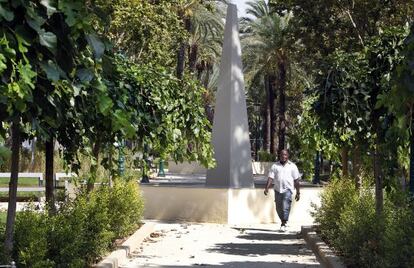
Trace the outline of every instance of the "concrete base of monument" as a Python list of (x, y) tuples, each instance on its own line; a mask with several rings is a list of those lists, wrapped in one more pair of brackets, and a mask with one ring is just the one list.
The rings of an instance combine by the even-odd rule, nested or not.
[[(181, 184), (177, 185), (171, 184), (166, 185), (160, 184), (153, 184), (151, 185), (141, 185), (141, 188), (145, 204), (144, 218), (157, 220), (168, 221), (207, 222), (213, 223), (234, 224), (276, 223), (280, 222), (275, 210), (274, 194), (271, 190), (266, 197), (263, 193), (263, 185), (258, 185), (253, 189), (241, 189), (213, 188), (198, 184)], [(313, 219), (310, 213), (312, 211), (311, 204), (315, 203), (317, 206), (320, 202), (319, 192), (323, 189), (320, 187), (303, 187), (301, 190), (301, 199), (299, 202), (293, 201), (289, 222), (289, 226), (293, 226), (309, 225), (313, 224)]]

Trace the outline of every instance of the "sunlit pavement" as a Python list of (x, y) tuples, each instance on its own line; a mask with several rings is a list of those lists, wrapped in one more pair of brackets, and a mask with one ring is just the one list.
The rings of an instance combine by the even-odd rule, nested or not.
[(287, 232), (281, 233), (277, 224), (259, 224), (239, 226), (234, 226), (219, 224), (197, 224), (157, 223), (155, 230), (144, 242), (139, 249), (131, 254), (131, 258), (121, 266), (126, 268), (143, 267), (184, 267), (195, 266), (218, 267), (314, 267), (320, 265), (313, 253), (306, 245), (305, 241), (298, 235), (299, 226), (289, 228)]

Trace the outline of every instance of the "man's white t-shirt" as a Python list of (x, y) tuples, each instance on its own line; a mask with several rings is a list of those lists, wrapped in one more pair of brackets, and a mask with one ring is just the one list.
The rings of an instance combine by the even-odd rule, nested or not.
[(291, 190), (292, 193), (294, 189), (294, 181), (300, 178), (301, 176), (296, 165), (292, 162), (288, 160), (283, 166), (279, 161), (272, 165), (269, 171), (268, 177), (273, 179), (274, 188), (277, 192), (282, 193), (286, 192), (287, 190)]

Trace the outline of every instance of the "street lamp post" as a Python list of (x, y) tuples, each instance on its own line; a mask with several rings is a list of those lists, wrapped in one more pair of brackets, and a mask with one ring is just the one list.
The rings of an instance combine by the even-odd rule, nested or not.
[(161, 159), (160, 158), (159, 165), (158, 177), (165, 177), (164, 165), (164, 161), (165, 160)]
[(147, 173), (148, 169), (149, 162), (148, 157), (148, 145), (146, 144), (144, 144), (143, 152), (142, 171), (142, 176), (141, 183), (149, 183), (149, 177)]
[(124, 176), (125, 170), (125, 158), (123, 148), (124, 150), (124, 142), (121, 140), (118, 145), (118, 150), (119, 154), (118, 159), (118, 172), (120, 177)]

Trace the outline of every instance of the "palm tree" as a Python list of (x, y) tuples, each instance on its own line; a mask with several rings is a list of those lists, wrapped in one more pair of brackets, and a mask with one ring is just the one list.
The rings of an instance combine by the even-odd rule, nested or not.
[[(286, 95), (287, 81), (290, 64), (289, 56), (290, 46), (290, 41), (288, 37), (288, 24), (291, 17), (289, 13), (282, 16), (270, 12), (269, 6), (265, 0), (259, 0), (247, 3), (248, 7), (246, 13), (251, 17), (242, 18), (241, 22), (243, 51), (244, 55), (247, 77), (263, 76), (264, 80), (264, 86), (266, 94), (265, 109), (265, 133), (264, 137), (269, 139), (265, 143), (265, 149), (273, 153), (285, 148), (286, 124)], [(278, 116), (276, 116), (275, 105), (276, 93), (278, 93)], [(276, 137), (276, 124), (278, 121), (278, 134)], [(278, 139), (278, 145), (275, 144)]]
[[(188, 68), (193, 74), (196, 70), (200, 76), (200, 72), (207, 70), (212, 71), (213, 62), (212, 64), (210, 59), (216, 59), (220, 56), (221, 42), (224, 26), (223, 20), (224, 16), (223, 7), (220, 3), (227, 3), (227, 0), (184, 0), (178, 7), (178, 15), (183, 22), (184, 28), (188, 33), (189, 37), (181, 42), (177, 55), (177, 76), (180, 80), (184, 73), (186, 62), (186, 53), (188, 58)], [(199, 56), (205, 54), (206, 58), (199, 58)]]

